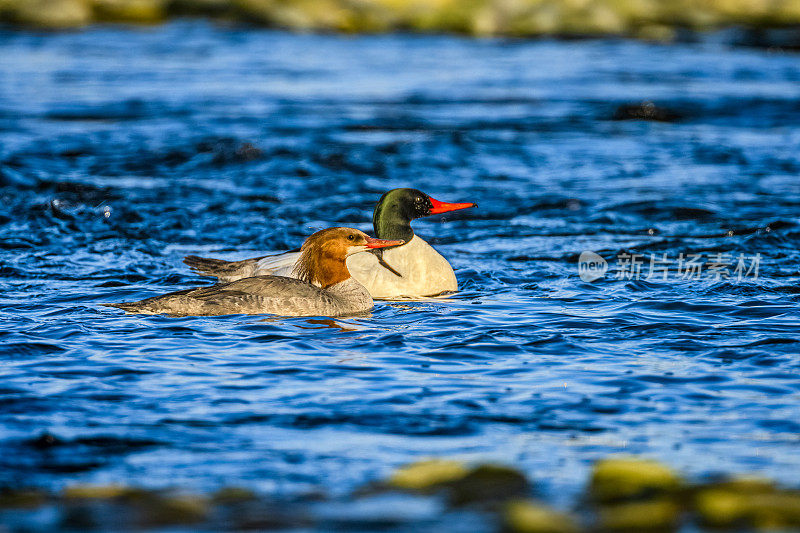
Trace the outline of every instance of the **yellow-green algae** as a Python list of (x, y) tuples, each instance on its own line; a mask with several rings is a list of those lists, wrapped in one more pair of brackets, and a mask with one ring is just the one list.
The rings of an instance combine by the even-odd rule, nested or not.
[(257, 499), (256, 493), (249, 489), (238, 487), (223, 487), (212, 495), (212, 501), (215, 503), (219, 503), (223, 504), (228, 503), (233, 503), (247, 501), (251, 501)]
[(118, 22), (144, 24), (150, 24), (160, 22), (164, 20), (166, 15), (166, 0), (92, 0), (92, 5), (94, 17), (96, 21), (105, 22)]
[(200, 522), (205, 519), (209, 512), (208, 502), (204, 497), (193, 495), (180, 495), (154, 499), (150, 503), (147, 511), (147, 523), (154, 525), (167, 525), (193, 523)]
[(117, 484), (101, 485), (80, 484), (66, 487), (62, 492), (62, 496), (67, 499), (112, 499), (127, 496), (131, 493), (132, 489), (126, 486)]
[(678, 490), (683, 482), (676, 472), (661, 463), (654, 460), (632, 456), (618, 456), (603, 459), (595, 463), (591, 476), (590, 485), (591, 494), (595, 500), (603, 502), (671, 492)]
[(783, 530), (800, 528), (800, 491), (781, 490), (768, 480), (749, 478), (740, 478), (701, 487), (695, 492), (694, 507), (702, 523), (719, 529), (748, 527), (763, 530)]
[(675, 530), (680, 520), (681, 508), (676, 502), (668, 498), (660, 498), (652, 500), (617, 503), (600, 507), (598, 514), (598, 523), (599, 529), (606, 531), (633, 532), (642, 531), (670, 531)]
[(575, 521), (567, 515), (558, 512), (540, 503), (530, 500), (515, 500), (509, 502), (505, 507), (503, 513), (503, 524), (505, 529), (514, 533), (577, 533), (579, 529)]
[[(440, 459), (422, 461), (399, 468), (383, 486), (383, 490), (406, 490), (447, 497), (443, 500), (450, 508), (467, 503), (475, 510), (496, 518), (506, 532), (523, 533), (633, 532), (675, 531), (684, 524), (695, 529), (701, 525), (716, 531), (792, 531), (800, 529), (800, 491), (783, 489), (769, 480), (752, 477), (738, 477), (716, 482), (686, 483), (672, 470), (656, 461), (634, 457), (613, 457), (597, 462), (585, 496), (573, 510), (579, 519), (531, 499), (531, 487), (524, 475), (513, 468), (489, 464), (480, 464), (470, 467), (459, 461)], [(37, 489), (0, 489), (0, 512), (35, 513), (44, 504), (61, 514), (59, 520), (78, 529), (89, 526), (102, 529), (106, 519), (113, 519), (115, 529), (158, 528), (190, 525), (204, 528), (220, 526), (222, 520), (235, 520), (237, 527), (250, 528), (254, 523), (248, 512), (275, 504), (245, 488), (225, 487), (208, 497), (165, 490), (149, 490), (116, 484), (103, 485), (77, 484), (64, 488), (60, 494), (50, 494)], [(287, 508), (284, 516), (274, 516), (274, 523), (283, 526), (314, 523), (314, 516), (306, 516), (302, 505)], [(91, 514), (73, 513), (82, 508)]]
[(142, 525), (153, 526), (164, 526), (195, 523), (205, 520), (211, 507), (207, 498), (193, 494), (153, 491), (116, 484), (102, 485), (78, 484), (64, 488), (61, 495), (65, 502), (92, 502), (97, 504), (114, 503), (126, 506), (140, 518), (134, 520)]
[(0, 5), (0, 20), (27, 26), (53, 30), (74, 28), (86, 25), (94, 21), (91, 3), (85, 0), (4, 0)]
[(94, 22), (157, 23), (171, 16), (191, 15), (223, 18), (301, 31), (382, 32), (388, 31), (451, 32), (480, 36), (605, 35), (629, 36), (660, 40), (671, 40), (679, 28), (705, 30), (737, 25), (752, 27), (786, 27), (800, 23), (800, 1), (796, 0), (0, 0), (0, 21), (51, 29), (79, 27)]
[(442, 484), (462, 478), (469, 472), (468, 467), (459, 461), (435, 459), (416, 462), (402, 467), (396, 470), (388, 481), (388, 485), (394, 488), (409, 490), (427, 490)]
[(518, 497), (524, 496), (530, 488), (528, 481), (524, 475), (517, 470), (503, 465), (487, 464), (479, 464), (473, 468), (464, 476), (447, 484), (448, 498), (449, 503), (453, 505), (492, 504)]
[(445, 490), (449, 504), (456, 506), (478, 504), (492, 504), (523, 496), (529, 490), (529, 484), (525, 476), (517, 470), (503, 465), (481, 464), (469, 467), (457, 461), (438, 459), (431, 459), (410, 464), (397, 469), (387, 482), (387, 486), (395, 489), (428, 492)]

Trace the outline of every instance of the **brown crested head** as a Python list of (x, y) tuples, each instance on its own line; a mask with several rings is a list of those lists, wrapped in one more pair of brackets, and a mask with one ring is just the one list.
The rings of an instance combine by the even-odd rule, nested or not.
[(366, 250), (401, 245), (405, 241), (398, 241), (375, 239), (356, 229), (343, 227), (335, 227), (318, 231), (307, 238), (301, 248), (301, 255), (294, 269), (294, 275), (304, 281), (326, 288), (348, 279), (350, 275), (345, 262), (347, 256)]

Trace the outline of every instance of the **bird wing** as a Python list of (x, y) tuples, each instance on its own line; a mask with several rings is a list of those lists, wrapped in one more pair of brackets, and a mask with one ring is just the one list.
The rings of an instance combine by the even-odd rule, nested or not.
[(183, 261), (188, 266), (197, 273), (206, 276), (217, 277), (223, 280), (235, 279), (241, 277), (246, 277), (253, 274), (257, 263), (262, 257), (247, 259), (239, 261), (229, 261), (213, 258), (207, 258), (191, 255), (185, 257)]
[(328, 296), (322, 289), (297, 279), (280, 276), (253, 276), (226, 283), (219, 284), (190, 291), (186, 295), (199, 300), (212, 300), (222, 297), (228, 298), (237, 295), (252, 295), (273, 298), (318, 298)]
[(298, 249), (280, 254), (265, 256), (257, 260), (255, 273), (259, 275), (266, 275), (270, 274), (283, 275), (290, 275), (294, 268), (301, 254)]

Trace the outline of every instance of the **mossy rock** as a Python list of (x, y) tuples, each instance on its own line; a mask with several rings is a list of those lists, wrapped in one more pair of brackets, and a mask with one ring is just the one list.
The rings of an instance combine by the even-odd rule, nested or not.
[(655, 23), (659, 21), (659, 12), (662, 2), (658, 0), (598, 0), (601, 4), (612, 10), (628, 21), (637, 24)]
[(752, 522), (752, 497), (757, 495), (772, 494), (778, 490), (773, 482), (764, 478), (740, 477), (717, 482), (696, 489), (694, 500), (695, 509), (702, 522), (708, 525), (720, 527), (726, 527), (741, 523)]
[(349, 12), (339, 0), (234, 0), (234, 6), (241, 17), (248, 21), (299, 31), (329, 31), (347, 28)]
[(745, 521), (749, 513), (748, 496), (726, 490), (712, 489), (700, 492), (695, 498), (694, 506), (703, 523), (711, 526), (720, 527), (731, 526)]
[(390, 487), (406, 490), (424, 491), (439, 487), (444, 484), (463, 478), (470, 470), (461, 462), (450, 460), (433, 459), (413, 463), (402, 467), (395, 471), (387, 482)]
[(65, 488), (62, 492), (62, 497), (66, 499), (114, 499), (127, 496), (131, 493), (132, 489), (126, 486), (113, 484), (111, 485), (73, 485)]
[(144, 517), (144, 523), (149, 526), (166, 526), (198, 523), (205, 520), (210, 511), (208, 501), (202, 497), (190, 495), (181, 495), (154, 499), (141, 507)]
[(508, 467), (497, 465), (486, 464), (477, 466), (468, 472), (465, 476), (447, 483), (448, 493), (448, 500), (451, 505), (487, 504), (521, 497), (525, 495), (529, 489), (529, 484), (525, 476), (517, 470)]
[(5, 508), (28, 508), (37, 507), (46, 502), (47, 496), (44, 492), (34, 489), (0, 489), (0, 509)]
[(212, 495), (212, 502), (222, 504), (236, 503), (255, 500), (257, 496), (252, 490), (238, 487), (225, 487), (220, 489)]
[(559, 33), (562, 29), (561, 22), (563, 18), (564, 7), (556, 2), (543, 2), (538, 5), (520, 14), (520, 15), (509, 21), (508, 34), (521, 37), (533, 35), (550, 35)]
[(658, 12), (658, 22), (668, 24), (672, 26), (684, 26), (698, 31), (711, 30), (730, 22), (720, 11), (709, 5), (705, 4), (700, 4), (692, 0), (676, 0), (672, 2), (667, 2), (663, 1), (659, 3)]
[(233, 0), (171, 0), (166, 4), (167, 14), (170, 16), (207, 16), (212, 17), (231, 16), (234, 12)]
[(278, 0), (232, 0), (232, 4), (238, 18), (251, 22), (269, 24), (273, 22), (273, 13), (278, 3)]
[(603, 502), (641, 497), (673, 492), (681, 488), (682, 484), (681, 478), (670, 468), (656, 461), (637, 457), (613, 457), (598, 461), (594, 466), (591, 477), (590, 486), (591, 495), (595, 500)]
[(166, 16), (166, 4), (165, 0), (92, 0), (94, 16), (97, 21), (102, 22), (145, 24), (152, 24), (160, 22), (164, 20)]
[(91, 23), (93, 15), (91, 7), (87, 0), (19, 0), (8, 3), (4, 10), (4, 18), (18, 24), (44, 29), (53, 29), (51, 30), (78, 28)]
[(678, 504), (667, 497), (655, 500), (619, 503), (603, 506), (599, 509), (598, 522), (599, 529), (606, 531), (623, 532), (672, 531), (676, 529), (679, 523), (681, 510)]
[(720, 528), (743, 527), (754, 527), (758, 529), (784, 529), (800, 527), (800, 492), (774, 490), (773, 486), (739, 486), (721, 483), (719, 486), (702, 489), (697, 494), (694, 502), (695, 510), (704, 524)]
[(362, 8), (347, 11), (339, 22), (338, 31), (346, 33), (378, 33), (392, 31), (397, 25), (397, 20), (388, 13), (379, 9), (375, 9), (370, 6), (365, 6)]
[(761, 530), (796, 529), (800, 528), (800, 492), (783, 491), (777, 493), (756, 495), (752, 497), (751, 508), (754, 526)]
[(661, 24), (645, 24), (643, 25), (639, 25), (633, 28), (632, 36), (647, 41), (666, 43), (674, 42), (677, 37), (677, 31), (672, 27)]
[(14, 10), (15, 10), (18, 0), (0, 0), (0, 21), (4, 21), (10, 19)]
[(528, 500), (516, 500), (508, 503), (505, 507), (503, 514), (503, 525), (505, 530), (514, 533), (577, 533), (579, 529), (574, 520), (569, 516), (553, 510), (539, 503)]
[(784, 0), (780, 1), (772, 14), (776, 24), (785, 25), (795, 25), (800, 24), (800, 3), (796, 0)]
[(628, 22), (621, 13), (602, 3), (594, 2), (582, 9), (568, 11), (559, 21), (559, 33), (570, 35), (620, 35), (628, 32)]
[[(458, 8), (459, 0), (369, 0), (369, 4), (376, 6), (389, 18), (393, 21), (394, 29), (405, 29), (424, 32), (433, 31), (446, 31), (444, 25), (454, 21), (448, 19), (453, 10)], [(465, 27), (466, 14), (471, 12), (471, 7), (465, 2), (461, 2), (460, 22), (461, 26)]]
[(775, 2), (772, 0), (714, 0), (710, 2), (706, 2), (710, 8), (719, 13), (730, 21), (745, 21), (756, 19), (765, 19), (774, 9)]
[(779, 489), (775, 482), (767, 478), (751, 476), (737, 476), (709, 485), (712, 488), (722, 489), (742, 494), (761, 494), (777, 492)]
[(398, 469), (387, 482), (388, 487), (405, 490), (431, 492), (439, 490), (447, 492), (448, 502), (452, 505), (458, 506), (463, 505), (492, 503), (522, 496), (527, 492), (529, 485), (525, 476), (516, 470), (505, 466), (486, 464), (470, 468), (458, 461), (435, 459), (411, 464)]
[(436, 13), (435, 18), (438, 27), (436, 31), (444, 31), (479, 36), (488, 36), (502, 33), (500, 18), (497, 7), (493, 2), (484, 0), (463, 0), (461, 1), (453, 1), (446, 4)]

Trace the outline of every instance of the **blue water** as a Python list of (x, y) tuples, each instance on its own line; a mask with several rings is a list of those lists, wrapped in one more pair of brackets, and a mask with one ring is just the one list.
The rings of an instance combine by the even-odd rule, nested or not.
[[(153, 29), (97, 28), (75, 33), (0, 32), (0, 485), (58, 488), (68, 484), (120, 482), (154, 488), (176, 486), (203, 493), (225, 485), (245, 486), (276, 498), (316, 492), (337, 498), (401, 465), (431, 455), (517, 466), (535, 481), (541, 498), (565, 509), (583, 488), (591, 461), (615, 452), (640, 453), (663, 460), (695, 480), (716, 473), (756, 473), (796, 486), (800, 481), (800, 66), (797, 55), (710, 45), (660, 45), (623, 41), (511, 41), (411, 36), (310, 36), (182, 22)], [(236, 259), (298, 246), (311, 231), (336, 224), (371, 230), (371, 209), (384, 190), (413, 186), (445, 201), (477, 201), (480, 208), (415, 222), (415, 230), (451, 260), (462, 290), (450, 298), (378, 303), (370, 317), (329, 319), (243, 317), (183, 318), (126, 315), (98, 304), (141, 298), (210, 282), (189, 272), (180, 259), (190, 253)], [(676, 261), (680, 254), (729, 255), (733, 263), (759, 255), (758, 276), (719, 278), (682, 279), (675, 268), (648, 280), (649, 256)], [(619, 105), (651, 101), (680, 115), (675, 122), (611, 121)], [(578, 277), (578, 255), (588, 249), (611, 263), (605, 277), (589, 284)], [(616, 279), (623, 253), (644, 255), (641, 279)], [(55, 445), (41, 446), (43, 433), (56, 439)]]

